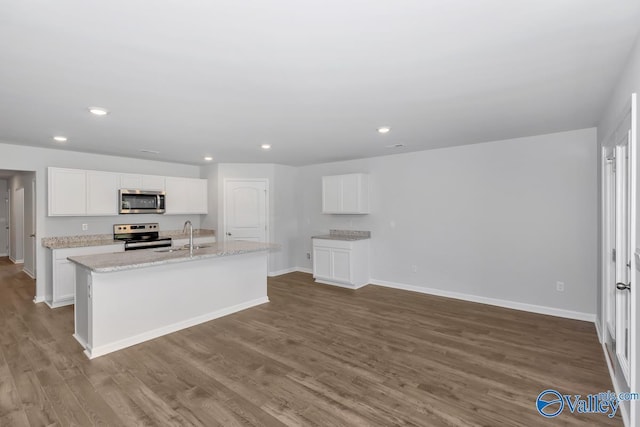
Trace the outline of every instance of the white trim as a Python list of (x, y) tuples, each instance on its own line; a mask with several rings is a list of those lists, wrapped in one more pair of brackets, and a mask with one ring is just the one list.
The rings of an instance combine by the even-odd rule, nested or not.
[(295, 271), (300, 272), (311, 274), (313, 274), (313, 270), (311, 268), (299, 267), (295, 267)]
[(319, 279), (315, 279), (316, 284), (317, 283), (324, 284), (341, 287), (349, 289), (359, 289), (367, 285), (369, 283), (359, 284), (361, 285), (348, 284), (337, 282), (326, 280)]
[(284, 269), (271, 272), (268, 273), (268, 277), (274, 277), (290, 273), (298, 271), (297, 268), (298, 267), (293, 267), (285, 269)]
[[(607, 352), (606, 345), (602, 342), (602, 349), (604, 353), (604, 358), (606, 362), (608, 370), (612, 383), (616, 395), (622, 392), (616, 381), (616, 378), (611, 361)], [(619, 407), (619, 411), (621, 414), (624, 426), (627, 427), (630, 425), (629, 414), (627, 411), (625, 406), (621, 404)]]
[(21, 259), (17, 260), (10, 256), (9, 255), (9, 259), (12, 263), (17, 264), (22, 264), (24, 263), (24, 259)]
[(8, 253), (0, 253), (0, 257), (7, 257), (8, 255)]
[(600, 327), (597, 317), (595, 321), (596, 322), (594, 322), (598, 339), (599, 343), (604, 344), (604, 337), (601, 332), (601, 325)]
[(437, 289), (386, 281), (375, 279), (371, 279), (369, 283), (372, 284), (386, 287), (451, 298), (480, 303), (536, 313), (578, 320), (595, 322), (597, 316), (593, 313), (586, 313), (524, 303), (506, 300), (492, 298)]
[(53, 302), (45, 301), (46, 304), (52, 309), (75, 304), (75, 298), (70, 298), (72, 299), (67, 299), (59, 300), (54, 303)]
[(45, 298), (43, 297), (34, 297), (33, 302), (37, 304), (38, 303), (40, 303), (45, 302)]
[(36, 278), (34, 274), (26, 268), (22, 268), (24, 269), (22, 271), (30, 277), (30, 278), (35, 280)]
[(84, 354), (91, 359), (144, 342), (161, 336), (187, 328), (231, 314), (259, 305), (269, 302), (268, 297), (262, 297), (257, 299), (249, 301), (219, 310), (182, 321), (150, 331), (145, 332), (128, 338), (95, 348), (91, 348), (74, 334), (75, 339), (85, 348)]

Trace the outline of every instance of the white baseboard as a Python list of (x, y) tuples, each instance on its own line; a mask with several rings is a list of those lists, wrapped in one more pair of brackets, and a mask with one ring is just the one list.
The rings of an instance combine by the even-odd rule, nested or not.
[(59, 300), (54, 303), (55, 302), (50, 302), (45, 300), (45, 302), (51, 309), (75, 304), (75, 298), (73, 298), (69, 299)]
[(291, 267), (293, 268), (284, 269), (268, 273), (268, 277), (274, 277), (290, 273), (298, 271), (296, 267)]
[(594, 322), (597, 334), (598, 340), (602, 345), (604, 342), (604, 337), (601, 331), (599, 320), (599, 319), (596, 318)]
[(596, 318), (596, 314), (580, 312), (530, 304), (512, 301), (479, 296), (474, 295), (417, 286), (374, 279), (371, 279), (369, 283), (376, 285), (426, 294), (439, 296), (503, 307), (507, 308), (566, 318), (585, 321), (595, 322)]
[(22, 264), (24, 263), (24, 259), (21, 259), (17, 260), (14, 258), (10, 256), (9, 255), (9, 259), (12, 263), (17, 264)]
[[(604, 357), (607, 365), (609, 374), (613, 385), (614, 391), (617, 396), (622, 390), (622, 389), (617, 382), (616, 379), (615, 373), (605, 345), (603, 342), (601, 345), (604, 353)], [(630, 423), (629, 422), (630, 415), (626, 409), (625, 405), (620, 405), (619, 410), (625, 427), (629, 427)], [(634, 401), (629, 401), (632, 403)]]
[(79, 343), (85, 348), (85, 355), (91, 359), (119, 350), (165, 335), (206, 322), (228, 315), (259, 305), (270, 302), (267, 296), (242, 303), (209, 313), (143, 333), (114, 342), (93, 348), (78, 337), (74, 336)]
[(350, 289), (359, 289), (367, 285), (369, 283), (366, 283), (358, 285), (347, 284), (325, 280), (319, 279), (315, 279), (315, 282), (318, 283), (330, 285)]
[(45, 302), (45, 298), (44, 297), (40, 297), (36, 296), (35, 298), (34, 296), (33, 302), (37, 304), (38, 303), (40, 303)]
[(36, 279), (35, 274), (26, 268), (25, 269), (24, 267), (22, 271), (30, 277), (30, 278), (35, 280)]
[(300, 267), (291, 267), (291, 268), (280, 270), (273, 272), (269, 272), (268, 275), (270, 277), (274, 277), (294, 272), (301, 272), (305, 273), (312, 274), (312, 269)]
[(0, 257), (7, 257), (8, 255), (8, 253), (0, 253)]

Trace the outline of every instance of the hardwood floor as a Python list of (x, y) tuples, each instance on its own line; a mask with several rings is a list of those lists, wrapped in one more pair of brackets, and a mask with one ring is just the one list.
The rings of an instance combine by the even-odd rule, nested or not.
[(603, 415), (571, 414), (566, 410), (557, 418), (546, 420), (535, 409), (536, 396), (549, 387), (564, 393), (587, 395), (613, 389), (593, 324), (371, 286), (355, 291), (314, 284), (308, 274), (293, 273), (269, 280), (270, 303), (89, 361), (73, 337), (73, 307), (50, 310), (46, 305), (32, 303), (34, 282), (15, 266), (0, 259), (0, 426), (91, 425), (176, 425), (233, 426), (240, 425), (455, 426), (622, 425), (619, 414), (612, 420)]

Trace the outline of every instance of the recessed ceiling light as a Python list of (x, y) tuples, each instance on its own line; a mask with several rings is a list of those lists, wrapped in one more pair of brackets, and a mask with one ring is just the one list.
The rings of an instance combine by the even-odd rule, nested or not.
[(53, 139), (57, 142), (66, 142), (68, 140), (67, 137), (61, 136), (54, 136)]
[(99, 107), (90, 107), (89, 110), (92, 114), (99, 116), (104, 116), (108, 114), (109, 112), (109, 111), (103, 108)]
[(209, 156), (205, 156), (204, 159), (206, 161), (212, 161), (213, 159), (213, 157)]
[(271, 144), (262, 144), (261, 147), (263, 150), (267, 150), (271, 149)]
[(160, 154), (160, 152), (155, 150), (145, 149), (140, 149), (139, 151), (143, 153), (158, 154)]
[(378, 132), (382, 134), (386, 134), (386, 133), (390, 132), (391, 128), (386, 126), (384, 127), (379, 127), (377, 130)]

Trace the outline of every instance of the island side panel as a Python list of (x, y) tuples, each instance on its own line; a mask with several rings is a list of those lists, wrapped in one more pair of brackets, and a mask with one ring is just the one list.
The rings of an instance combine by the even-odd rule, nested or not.
[(75, 289), (74, 312), (75, 329), (74, 338), (86, 349), (90, 343), (90, 338), (89, 334), (90, 328), (90, 322), (89, 291), (91, 284), (91, 277), (90, 270), (82, 266), (76, 265), (76, 278)]
[(267, 252), (257, 252), (238, 255), (216, 257), (128, 270), (102, 273), (91, 272), (92, 280), (90, 301), (92, 322), (91, 341), (88, 351), (89, 357), (95, 357), (260, 304), (267, 302)]

